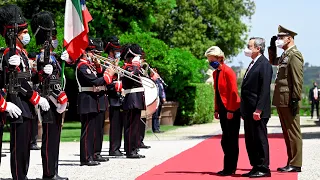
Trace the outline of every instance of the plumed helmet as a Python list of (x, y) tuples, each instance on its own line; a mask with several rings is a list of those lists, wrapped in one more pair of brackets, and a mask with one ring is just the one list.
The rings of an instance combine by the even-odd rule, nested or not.
[(9, 4), (10, 5), (6, 5), (0, 8), (0, 31), (1, 35), (7, 39), (8, 37), (8, 32), (9, 32), (13, 31), (15, 27), (15, 23), (17, 23), (18, 29), (18, 33), (23, 30), (27, 28), (28, 26), (27, 22), (24, 16), (23, 15), (21, 10), (17, 5)]
[(50, 33), (50, 29), (51, 30), (52, 36), (56, 36), (57, 32), (56, 27), (55, 17), (53, 14), (53, 13), (47, 11), (43, 11), (36, 14), (32, 17), (31, 24), (31, 29), (36, 39), (36, 44), (39, 45), (43, 45), (47, 38)]
[(89, 44), (87, 48), (85, 49), (88, 51), (104, 52), (103, 51), (103, 41), (99, 38), (95, 38), (89, 37)]
[(114, 36), (110, 36), (105, 39), (103, 39), (104, 44), (103, 47), (105, 52), (109, 54), (111, 52), (109, 51), (121, 50), (121, 47), (120, 42), (118, 38), (119, 37)]

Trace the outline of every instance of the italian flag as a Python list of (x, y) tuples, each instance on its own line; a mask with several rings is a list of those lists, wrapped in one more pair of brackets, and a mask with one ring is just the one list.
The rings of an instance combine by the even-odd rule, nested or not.
[(85, 0), (66, 0), (65, 13), (64, 28), (65, 26), (64, 33), (64, 46), (66, 49), (71, 59), (75, 61), (77, 59), (83, 54), (89, 43), (88, 36), (89, 29), (88, 24), (88, 22), (92, 20), (92, 18), (85, 4)]

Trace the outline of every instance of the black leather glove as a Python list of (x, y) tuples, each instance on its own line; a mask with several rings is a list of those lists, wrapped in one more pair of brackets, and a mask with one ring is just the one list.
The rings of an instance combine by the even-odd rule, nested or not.
[(273, 36), (270, 41), (270, 47), (275, 47), (276, 46), (275, 41), (277, 40), (277, 36)]
[(291, 111), (292, 115), (295, 116), (300, 113), (298, 112), (299, 110), (299, 100), (293, 99), (292, 99), (290, 103)]

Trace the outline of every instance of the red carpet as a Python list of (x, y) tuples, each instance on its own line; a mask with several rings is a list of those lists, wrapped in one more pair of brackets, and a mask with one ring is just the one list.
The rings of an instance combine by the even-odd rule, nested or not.
[[(240, 145), (240, 152), (238, 164), (238, 168), (234, 176), (221, 177), (216, 175), (216, 172), (222, 170), (223, 164), (223, 153), (220, 144), (221, 136), (215, 136), (206, 140), (191, 148), (171, 158), (147, 172), (137, 178), (137, 180), (171, 180), (176, 179), (191, 180), (202, 180), (213, 179), (217, 180), (240, 179), (248, 179), (250, 178), (241, 177), (241, 174), (248, 172), (251, 168), (245, 147), (244, 137), (242, 134), (239, 141)], [(293, 180), (299, 179), (297, 173), (279, 173), (275, 171), (279, 166), (284, 166), (287, 160), (286, 155), (286, 149), (284, 141), (281, 134), (269, 135), (270, 155), (270, 166), (272, 177), (270, 178), (258, 178), (260, 179)]]

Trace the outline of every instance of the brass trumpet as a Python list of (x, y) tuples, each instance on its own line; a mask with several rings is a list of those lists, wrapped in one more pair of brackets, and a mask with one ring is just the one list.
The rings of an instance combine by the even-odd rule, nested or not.
[[(143, 85), (147, 86), (151, 88), (154, 88), (154, 84), (150, 83), (150, 82), (140, 78), (139, 76), (135, 75), (130, 72), (123, 69), (117, 66), (110, 62), (110, 60), (108, 58), (95, 54), (94, 53), (93, 58), (94, 58), (98, 60), (104, 64), (100, 64), (106, 68), (112, 67), (118, 75), (129, 78), (130, 79)], [(107, 64), (108, 66), (104, 65)], [(140, 80), (142, 81), (139, 81)]]
[[(149, 70), (154, 74), (158, 73), (154, 71), (147, 62), (143, 62), (142, 64), (141, 62), (141, 67), (146, 66), (144, 70), (142, 67), (142, 72), (145, 76), (149, 77), (147, 71), (148, 70)], [(161, 82), (162, 80), (163, 85), (164, 84), (167, 88), (168, 86), (160, 76), (159, 74), (159, 78)]]

